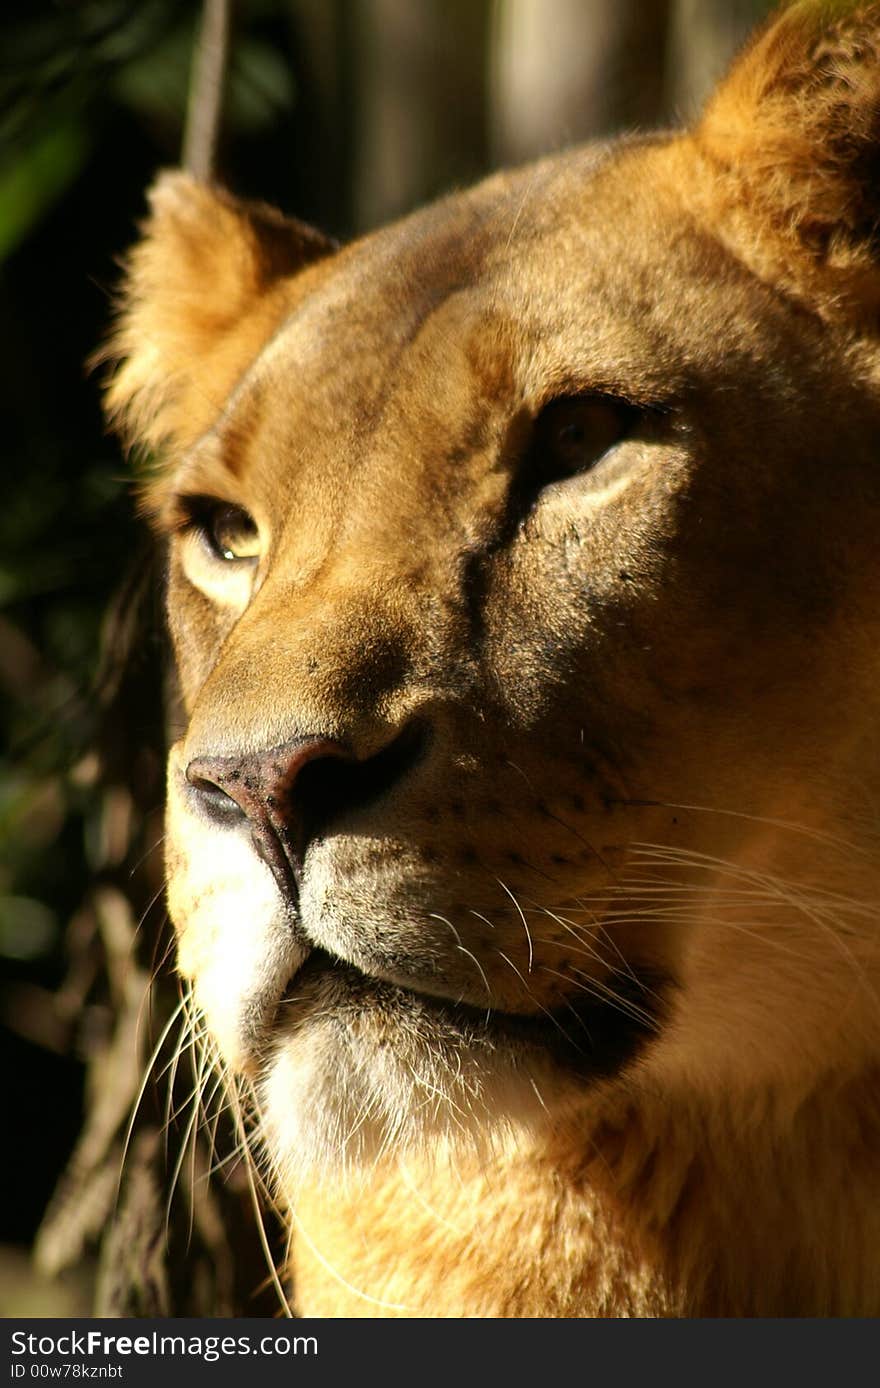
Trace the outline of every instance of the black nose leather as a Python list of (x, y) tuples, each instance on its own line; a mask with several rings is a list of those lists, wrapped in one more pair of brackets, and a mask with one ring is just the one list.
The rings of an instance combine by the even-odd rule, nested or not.
[(298, 892), (307, 846), (346, 814), (383, 797), (421, 756), (428, 742), (428, 729), (415, 721), (394, 736), (384, 748), (360, 761), (343, 744), (320, 736), (298, 738), (275, 748), (240, 756), (198, 756), (189, 762), (185, 775), (198, 808), (218, 824), (247, 823), (257, 852), (272, 870), (283, 891), (292, 896)]

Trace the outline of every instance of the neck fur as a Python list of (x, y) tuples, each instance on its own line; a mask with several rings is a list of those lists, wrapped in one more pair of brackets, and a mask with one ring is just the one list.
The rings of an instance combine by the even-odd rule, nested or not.
[(880, 1133), (877, 1074), (842, 1081), (831, 1075), (795, 1105), (772, 1093), (716, 1103), (637, 1091), (597, 1104), (598, 1112), (571, 1117), (542, 1142), (507, 1153), (490, 1164), (434, 1169), (412, 1159), (383, 1168), (348, 1194), (317, 1186), (298, 1192), (294, 1222), (294, 1281), (300, 1314), (336, 1317), (417, 1316), (452, 1317), (858, 1316), (880, 1311), (875, 1265), (880, 1233), (876, 1170), (870, 1159)]

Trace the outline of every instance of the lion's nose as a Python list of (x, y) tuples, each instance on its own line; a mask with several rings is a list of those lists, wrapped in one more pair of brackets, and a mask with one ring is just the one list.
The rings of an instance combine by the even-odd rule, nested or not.
[(248, 823), (255, 848), (288, 894), (297, 890), (308, 845), (335, 821), (385, 794), (420, 756), (428, 737), (424, 728), (415, 723), (393, 736), (384, 748), (361, 761), (341, 742), (318, 736), (298, 738), (272, 749), (238, 756), (197, 756), (188, 763), (185, 774), (197, 807), (218, 824)]
[(267, 812), (282, 809), (290, 797), (305, 765), (322, 758), (348, 758), (350, 754), (340, 743), (320, 737), (306, 737), (256, 754), (226, 757), (202, 756), (190, 761), (186, 769), (186, 779), (196, 792), (204, 809), (213, 817), (224, 820), (241, 816), (256, 822)]
[(228, 824), (243, 820), (250, 824), (251, 840), (287, 897), (296, 895), (311, 828), (302, 782), (304, 766), (351, 760), (346, 747), (325, 737), (302, 737), (268, 750), (244, 756), (197, 756), (187, 765), (186, 775), (199, 807), (216, 823)]
[(199, 756), (190, 761), (185, 774), (200, 809), (219, 825), (247, 820), (255, 847), (287, 892), (297, 886), (307, 843), (306, 814), (300, 781), (303, 770), (308, 764), (350, 758), (350, 754), (340, 743), (321, 737), (305, 737), (261, 752), (238, 756)]

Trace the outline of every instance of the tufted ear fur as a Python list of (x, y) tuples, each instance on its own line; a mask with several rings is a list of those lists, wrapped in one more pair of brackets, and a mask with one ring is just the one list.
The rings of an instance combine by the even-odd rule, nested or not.
[(710, 101), (694, 138), (711, 174), (710, 209), (724, 238), (760, 275), (813, 300), (820, 311), (869, 321), (876, 328), (880, 308), (880, 3), (876, 0), (796, 0), (759, 32)]
[(279, 287), (303, 266), (332, 252), (334, 244), (298, 221), (288, 219), (266, 205), (241, 201), (224, 191), (201, 184), (183, 172), (166, 172), (159, 177), (149, 196), (150, 210), (141, 241), (128, 257), (116, 329), (99, 359), (117, 363), (105, 396), (108, 417), (130, 444), (187, 446), (210, 425), (239, 376), (272, 331), (284, 309)]

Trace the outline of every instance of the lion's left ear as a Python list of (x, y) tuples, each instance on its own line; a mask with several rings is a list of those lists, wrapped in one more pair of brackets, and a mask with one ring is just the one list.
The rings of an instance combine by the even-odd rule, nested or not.
[(200, 435), (216, 417), (241, 373), (260, 350), (285, 310), (284, 283), (308, 264), (335, 251), (335, 244), (310, 228), (262, 204), (243, 201), (180, 172), (162, 173), (149, 194), (150, 214), (143, 228), (143, 238), (128, 257), (116, 329), (100, 358), (116, 363), (104, 400), (109, 420), (131, 444), (184, 447)]
[(761, 30), (712, 97), (693, 137), (710, 172), (709, 208), (723, 237), (763, 276), (814, 300), (820, 311), (876, 321), (880, 308), (880, 3), (876, 0), (797, 0)]

